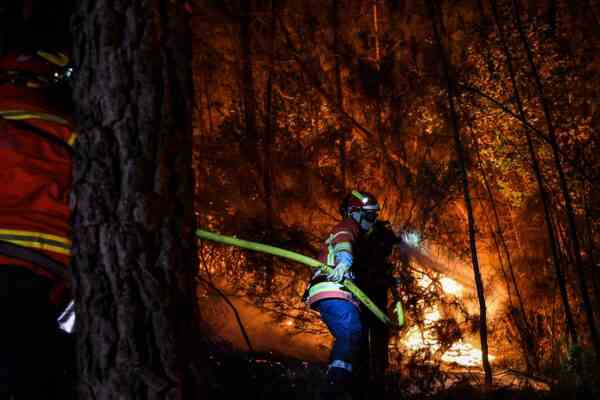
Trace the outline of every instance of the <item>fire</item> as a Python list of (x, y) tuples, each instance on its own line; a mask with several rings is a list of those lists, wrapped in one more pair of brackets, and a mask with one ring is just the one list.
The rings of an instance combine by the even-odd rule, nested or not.
[[(440, 344), (434, 337), (430, 328), (432, 324), (441, 319), (441, 313), (436, 305), (425, 313), (424, 320), (424, 329), (422, 332), (417, 325), (410, 328), (403, 342), (408, 349), (415, 351), (427, 348), (432, 352), (436, 352), (440, 348)], [(442, 356), (441, 361), (449, 363), (455, 363), (464, 366), (477, 366), (481, 365), (482, 359), (482, 354), (481, 350), (462, 340), (460, 340), (452, 345)], [(440, 279), (440, 283), (445, 293), (453, 295), (459, 295), (463, 290), (463, 286), (451, 278), (444, 277)], [(426, 275), (418, 279), (418, 284), (424, 288), (433, 282)], [(489, 355), (490, 362), (496, 358), (492, 355)]]
[(454, 280), (448, 277), (444, 277), (440, 279), (440, 283), (444, 292), (448, 294), (455, 295), (460, 295), (463, 290), (463, 286)]
[[(435, 307), (426, 313), (424, 319), (425, 328), (422, 332), (418, 326), (413, 326), (408, 332), (403, 344), (414, 352), (428, 347), (431, 352), (436, 352), (440, 347), (439, 343), (428, 328), (435, 322), (441, 318), (439, 310)], [(455, 363), (464, 366), (476, 366), (481, 365), (482, 356), (482, 352), (468, 343), (461, 340), (452, 345), (442, 356), (441, 360), (448, 363)], [(490, 362), (495, 359), (494, 355), (489, 355)]]

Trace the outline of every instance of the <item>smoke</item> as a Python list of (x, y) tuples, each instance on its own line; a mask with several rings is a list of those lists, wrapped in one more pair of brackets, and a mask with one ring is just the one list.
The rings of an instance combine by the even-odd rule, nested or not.
[[(230, 300), (239, 312), (243, 324), (248, 334), (252, 346), (257, 353), (275, 353), (308, 361), (321, 362), (327, 362), (332, 340), (323, 325), (318, 333), (313, 330), (297, 329), (291, 320), (278, 321), (259, 307), (245, 299), (231, 296)], [(214, 335), (230, 343), (237, 349), (244, 351), (249, 351), (233, 312), (223, 299), (215, 296), (209, 296), (200, 302), (200, 308), (203, 319)]]

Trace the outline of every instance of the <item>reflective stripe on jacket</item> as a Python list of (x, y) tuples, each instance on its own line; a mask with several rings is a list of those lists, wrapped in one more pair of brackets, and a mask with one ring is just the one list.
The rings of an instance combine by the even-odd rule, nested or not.
[[(76, 138), (71, 123), (45, 95), (41, 90), (9, 84), (0, 85), (0, 182), (2, 189), (0, 196), (0, 240), (38, 251), (67, 267), (69, 263), (71, 246), (69, 196), (72, 180), (72, 152), (70, 148)], [(25, 260), (0, 255), (0, 264), (21, 265), (53, 280), (60, 279), (48, 271)]]
[[(323, 244), (319, 256), (319, 260), (323, 263), (333, 267), (335, 263), (336, 254), (343, 251), (353, 253), (355, 244), (360, 232), (358, 224), (352, 218), (347, 218), (336, 225), (327, 239)], [(306, 294), (306, 302), (310, 307), (320, 300), (330, 298), (338, 298), (347, 300), (358, 306), (358, 301), (341, 284), (328, 281), (325, 275), (318, 271), (313, 275)]]

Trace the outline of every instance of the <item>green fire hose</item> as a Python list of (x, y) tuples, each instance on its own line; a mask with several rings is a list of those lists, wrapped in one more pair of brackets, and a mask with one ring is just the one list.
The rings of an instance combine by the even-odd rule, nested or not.
[[(332, 272), (332, 268), (315, 259), (303, 255), (298, 253), (272, 246), (231, 237), (218, 234), (198, 229), (195, 233), (199, 238), (246, 249), (265, 253), (289, 259), (306, 265), (314, 269), (320, 269), (326, 273)], [(393, 322), (374, 302), (350, 280), (345, 279), (340, 283), (359, 300), (380, 320), (387, 325), (401, 327), (404, 323), (404, 316), (401, 302), (396, 302), (395, 311), (398, 318), (397, 323)]]

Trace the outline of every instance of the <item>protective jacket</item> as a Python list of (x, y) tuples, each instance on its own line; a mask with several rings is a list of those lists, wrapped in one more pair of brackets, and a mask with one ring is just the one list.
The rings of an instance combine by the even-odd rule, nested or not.
[[(360, 234), (360, 229), (358, 223), (349, 217), (335, 226), (326, 240), (321, 247), (320, 253), (318, 258), (323, 263), (332, 267), (337, 263), (336, 255), (342, 252), (354, 253), (357, 241)], [(359, 303), (350, 292), (345, 289), (341, 283), (328, 281), (326, 275), (317, 270), (313, 276), (305, 293), (305, 300), (308, 305), (312, 307), (318, 301), (325, 299), (337, 298), (349, 301), (358, 307)], [(347, 279), (354, 279), (354, 275), (349, 272)]]
[[(2, 190), (0, 197), (0, 241), (29, 251), (36, 252), (66, 269), (69, 263), (71, 245), (70, 230), (69, 194), (71, 187), (72, 146), (76, 136), (73, 131), (72, 124), (60, 106), (60, 101), (50, 98), (46, 88), (49, 80), (58, 75), (58, 67), (40, 55), (27, 56), (13, 55), (0, 58), (0, 179)], [(22, 266), (58, 284), (65, 277), (43, 266), (43, 262), (33, 262), (16, 254), (6, 254), (0, 254), (0, 268), (5, 264)]]

